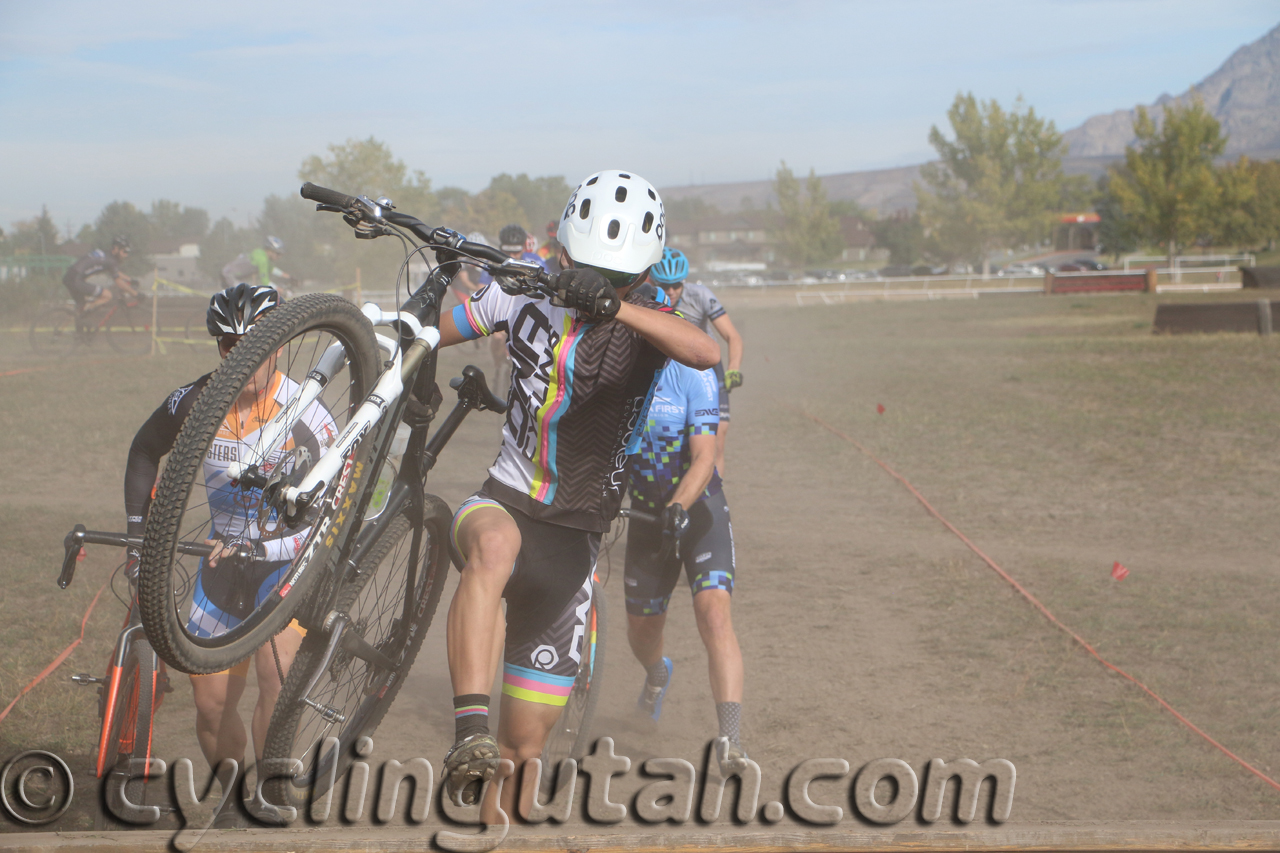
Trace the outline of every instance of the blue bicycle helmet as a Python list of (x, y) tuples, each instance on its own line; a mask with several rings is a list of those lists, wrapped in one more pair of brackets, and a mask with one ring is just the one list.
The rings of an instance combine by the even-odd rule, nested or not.
[(689, 273), (689, 264), (687, 259), (681, 251), (669, 248), (664, 248), (662, 259), (650, 269), (650, 277), (659, 284), (675, 284), (684, 282)]

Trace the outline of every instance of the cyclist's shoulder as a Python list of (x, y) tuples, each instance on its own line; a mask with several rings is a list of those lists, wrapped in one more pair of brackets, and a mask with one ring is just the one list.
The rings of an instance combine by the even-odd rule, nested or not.
[(181, 413), (184, 417), (199, 394), (207, 384), (212, 374), (212, 372), (205, 374), (194, 381), (176, 389), (168, 395), (162, 406), (172, 416), (177, 416)]

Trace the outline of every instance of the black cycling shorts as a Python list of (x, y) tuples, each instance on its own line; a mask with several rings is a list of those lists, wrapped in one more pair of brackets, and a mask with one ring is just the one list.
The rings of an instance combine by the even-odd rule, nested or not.
[(718, 362), (713, 369), (718, 381), (719, 409), (719, 419), (723, 422), (730, 422), (730, 414), (729, 403), (730, 395), (725, 382), (725, 371), (722, 362)]
[(458, 551), (456, 535), (459, 524), (471, 511), (485, 506), (500, 508), (516, 522), (521, 534), (521, 549), (503, 594), (507, 602), (507, 629), (504, 656), (503, 694), (543, 704), (564, 705), (577, 675), (589, 619), (592, 589), (591, 582), (601, 538), (600, 534), (534, 520), (522, 512), (490, 497), (481, 491), (464, 501), (455, 515), (451, 531), (451, 544)]
[(732, 594), (734, 586), (735, 560), (730, 513), (723, 492), (698, 501), (689, 510), (690, 528), (681, 546), (681, 557), (660, 561), (658, 554), (662, 541), (660, 524), (631, 519), (626, 548), (624, 581), (627, 613), (639, 616), (658, 615), (666, 611), (682, 566), (694, 595), (707, 590), (722, 589)]
[(93, 283), (82, 279), (74, 279), (70, 281), (64, 280), (64, 285), (68, 290), (72, 297), (77, 300), (84, 300), (93, 299), (99, 296), (103, 291), (102, 285)]

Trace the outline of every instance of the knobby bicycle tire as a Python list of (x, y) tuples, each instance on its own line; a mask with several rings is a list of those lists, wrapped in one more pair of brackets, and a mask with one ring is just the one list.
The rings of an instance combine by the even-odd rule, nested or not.
[(570, 694), (560, 716), (548, 737), (542, 756), (543, 770), (541, 786), (544, 796), (551, 795), (560, 762), (566, 758), (582, 759), (592, 749), (591, 726), (599, 699), (607, 632), (606, 606), (601, 585), (593, 580), (592, 587), (592, 603), (588, 619), (588, 629), (584, 636), (582, 660)]
[(29, 341), (32, 348), (38, 355), (53, 356), (64, 356), (70, 354), (77, 346), (76, 312), (72, 308), (61, 306), (44, 308), (38, 312), (29, 330)]
[[(286, 303), (268, 313), (243, 337), (209, 380), (182, 427), (165, 468), (148, 516), (139, 575), (139, 606), (142, 623), (158, 655), (170, 665), (187, 673), (206, 674), (224, 670), (249, 656), (287, 625), (352, 529), (335, 523), (321, 539), (322, 520), (342, 516), (329, 496), (345, 486), (357, 501), (368, 485), (353, 473), (338, 486), (330, 482), (318, 508), (294, 529), (293, 549), (274, 585), (261, 601), (251, 601), (246, 615), (233, 626), (226, 613), (218, 609), (215, 629), (197, 626), (200, 635), (188, 629), (188, 619), (197, 617), (196, 598), (205, 561), (179, 553), (178, 544), (213, 540), (222, 536), (214, 527), (213, 499), (238, 507), (235, 521), (248, 531), (283, 527), (271, 506), (264, 506), (261, 494), (229, 482), (210, 489), (203, 464), (224, 424), (238, 422), (241, 436), (247, 431), (245, 410), (235, 408), (243, 391), (256, 396), (247, 414), (280, 402), (273, 396), (279, 374), (301, 384), (333, 341), (344, 348), (342, 378), (327, 383), (323, 396), (306, 409), (323, 412), (326, 441), (320, 452), (332, 446), (375, 382), (380, 363), (373, 328), (353, 304), (335, 295), (313, 294)], [(352, 472), (366, 466), (373, 441), (367, 438), (354, 449)], [(308, 552), (306, 570), (296, 577), (295, 561)], [(266, 469), (287, 463), (280, 454)], [(265, 414), (248, 421), (262, 425)]]
[(113, 774), (128, 774), (131, 758), (148, 759), (154, 756), (153, 732), (155, 708), (160, 667), (157, 656), (146, 639), (134, 638), (123, 664), (116, 695), (105, 699), (99, 746), (97, 776), (105, 781), (99, 786), (102, 796), (99, 803), (100, 811), (95, 822), (98, 828), (108, 828), (119, 823), (113, 815), (121, 809), (110, 801), (122, 791), (133, 805), (142, 805), (146, 798), (146, 780), (141, 777), (129, 779), (122, 787), (111, 783)]
[[(352, 746), (360, 737), (372, 735), (395, 699), (433, 621), (449, 569), (448, 537), (452, 514), (448, 506), (436, 496), (426, 495), (419, 571), (416, 576), (412, 624), (406, 629), (400, 624), (413, 528), (407, 508), (387, 524), (376, 544), (361, 562), (361, 572), (338, 593), (336, 609), (348, 614), (364, 640), (398, 662), (394, 670), (381, 670), (340, 650), (312, 693), (312, 700), (336, 706), (345, 715), (345, 721), (326, 723), (319, 713), (302, 703), (302, 692), (322, 658), (329, 640), (327, 632), (308, 633), (288, 672), (268, 730), (263, 759), (300, 759), (304, 766), (300, 777), (271, 779), (263, 789), (269, 802), (293, 807), (306, 815), (308, 801), (329, 791), (329, 780), (341, 780), (354, 757)], [(330, 735), (340, 739), (336, 753), (321, 753), (322, 740)]]

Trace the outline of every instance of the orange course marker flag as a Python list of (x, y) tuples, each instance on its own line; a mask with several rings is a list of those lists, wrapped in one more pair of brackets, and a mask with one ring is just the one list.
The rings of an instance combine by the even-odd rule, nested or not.
[(1129, 574), (1129, 570), (1118, 561), (1114, 563), (1111, 574), (1114, 579), (1118, 581), (1123, 580)]

